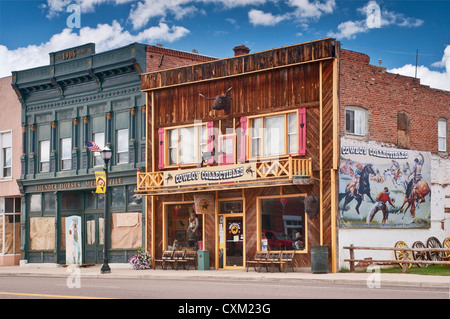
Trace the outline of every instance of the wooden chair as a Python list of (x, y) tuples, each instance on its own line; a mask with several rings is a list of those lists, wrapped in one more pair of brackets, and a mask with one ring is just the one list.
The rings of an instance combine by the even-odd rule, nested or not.
[(259, 270), (261, 269), (261, 265), (260, 262), (265, 261), (268, 255), (268, 251), (256, 251), (256, 252), (253, 259), (247, 259), (246, 264), (246, 270), (248, 273), (248, 268), (251, 266), (253, 266), (255, 270), (256, 271), (257, 271), (256, 267), (259, 266)]
[(282, 251), (269, 251), (269, 252), (265, 261), (261, 261), (260, 264), (260, 271), (263, 265), (265, 267), (267, 272), (269, 271), (268, 268), (270, 265), (271, 269), (271, 273), (274, 266), (274, 262), (278, 261), (280, 260), (281, 252)]
[[(197, 251), (189, 250), (187, 251), (186, 251), (183, 259), (182, 260), (178, 260), (178, 263), (182, 263), (183, 264), (183, 268), (189, 270), (189, 265), (193, 265), (196, 270), (197, 268), (195, 267), (197, 267), (196, 263)], [(186, 267), (187, 265), (187, 269)]]
[(154, 271), (156, 268), (157, 263), (160, 263), (162, 268), (162, 269), (166, 269), (168, 261), (172, 260), (172, 257), (174, 253), (174, 251), (168, 250), (164, 250), (160, 259), (155, 259), (154, 262)]
[(281, 273), (281, 266), (285, 266), (285, 272), (287, 272), (288, 265), (289, 266), (291, 266), (293, 272), (294, 272), (293, 261), (295, 255), (295, 251), (294, 250), (290, 250), (288, 251), (282, 251), (280, 258), (278, 261), (274, 261), (272, 264), (273, 266), (278, 265), (279, 270)]

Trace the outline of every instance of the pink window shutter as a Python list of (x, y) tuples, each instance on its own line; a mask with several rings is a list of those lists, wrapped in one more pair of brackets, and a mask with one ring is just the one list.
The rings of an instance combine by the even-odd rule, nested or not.
[[(207, 123), (207, 152), (214, 152), (214, 122), (212, 121), (208, 122)], [(211, 156), (211, 157), (207, 162), (208, 165), (213, 165), (214, 161), (214, 156)]]
[(159, 169), (163, 169), (165, 165), (164, 164), (164, 128), (160, 128), (158, 131), (159, 135), (159, 145), (158, 143), (159, 151), (159, 156), (158, 161), (159, 159), (158, 167)]
[(302, 108), (298, 110), (298, 119), (299, 117), (298, 126), (299, 124), (298, 133), (298, 143), (299, 141), (298, 150), (298, 154), (302, 156), (307, 154), (306, 153), (306, 108)]
[(241, 117), (240, 120), (241, 127), (240, 144), (240, 156), (238, 162), (241, 163), (245, 163), (246, 159), (247, 143), (247, 117)]

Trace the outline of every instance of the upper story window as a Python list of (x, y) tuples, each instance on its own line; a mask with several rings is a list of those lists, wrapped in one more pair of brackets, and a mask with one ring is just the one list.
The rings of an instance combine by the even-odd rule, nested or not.
[[(103, 149), (105, 145), (105, 133), (103, 132), (93, 133), (93, 139), (96, 144), (101, 148)], [(104, 162), (102, 158), (101, 157), (100, 152), (95, 152), (94, 155), (94, 166), (100, 166), (104, 165)]]
[(0, 178), (8, 179), (12, 177), (12, 135), (10, 131), (8, 132), (4, 132), (0, 133), (0, 146), (1, 152), (0, 165), (1, 169), (0, 174)]
[(50, 140), (41, 140), (39, 143), (39, 171), (42, 172), (49, 172), (50, 170)]
[(447, 152), (447, 141), (448, 137), (447, 134), (448, 130), (447, 125), (447, 120), (444, 118), (440, 118), (438, 121), (438, 151), (441, 152)]
[(279, 156), (297, 153), (298, 149), (298, 119), (296, 111), (277, 115), (257, 117), (250, 119), (250, 139), (249, 137), (250, 146), (249, 150), (250, 158)]
[(361, 136), (366, 136), (368, 132), (368, 113), (364, 108), (352, 106), (347, 106), (345, 110), (345, 134), (351, 134)]
[(62, 138), (61, 141), (61, 170), (70, 170), (71, 168), (71, 159), (72, 139), (70, 138)]
[(194, 125), (196, 126), (181, 127), (173, 129), (166, 129), (167, 145), (167, 153), (166, 164), (170, 166), (174, 165), (195, 164), (199, 163), (202, 157), (202, 153), (206, 151), (207, 138), (206, 129), (206, 125)]
[(128, 134), (128, 129), (119, 129), (121, 130), (117, 130), (117, 164), (129, 163), (128, 162), (129, 158), (128, 149), (128, 139), (129, 141)]

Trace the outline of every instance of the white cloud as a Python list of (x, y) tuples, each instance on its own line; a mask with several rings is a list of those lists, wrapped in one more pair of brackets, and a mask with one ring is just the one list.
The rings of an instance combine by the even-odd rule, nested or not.
[[(338, 25), (338, 32), (329, 32), (328, 36), (337, 38), (338, 39), (354, 39), (357, 34), (367, 32), (374, 28), (380, 28), (395, 25), (402, 27), (418, 27), (423, 25), (424, 21), (420, 19), (406, 17), (401, 13), (381, 9), (376, 1), (369, 1), (366, 5), (356, 10), (366, 17), (361, 20), (344, 22)], [(379, 8), (380, 12), (379, 19), (372, 14), (371, 8)]]
[(312, 1), (306, 0), (287, 0), (288, 5), (295, 8), (293, 14), (296, 18), (301, 20), (308, 19), (316, 19), (320, 18), (324, 14), (329, 14), (333, 13), (333, 11), (336, 5), (335, 0), (325, 0), (324, 2), (317, 0)]
[(287, 15), (281, 15), (275, 16), (270, 13), (264, 13), (264, 12), (260, 10), (253, 9), (249, 12), (248, 16), (249, 16), (250, 23), (256, 26), (258, 25), (267, 26), (271, 26), (275, 25), (284, 20), (287, 19)]
[[(433, 88), (445, 90), (450, 91), (450, 45), (447, 45), (442, 60), (433, 64), (433, 66), (438, 66), (444, 68), (442, 72), (430, 70), (427, 66), (418, 66), (417, 71), (417, 76), (420, 80), (420, 84), (427, 85)], [(408, 64), (401, 67), (388, 70), (388, 72), (401, 75), (413, 77), (415, 76), (415, 65)]]
[(48, 53), (91, 42), (95, 42), (97, 53), (127, 45), (134, 42), (149, 43), (157, 41), (163, 41), (172, 42), (187, 35), (190, 31), (180, 26), (174, 26), (170, 27), (166, 24), (161, 22), (158, 26), (154, 26), (146, 29), (134, 35), (125, 30), (118, 21), (113, 21), (112, 24), (100, 24), (94, 28), (86, 27), (79, 29), (78, 33), (68, 28), (64, 29), (61, 33), (53, 35), (48, 42), (37, 45), (31, 45), (13, 50), (10, 50), (5, 46), (0, 45), (0, 59), (3, 63), (0, 64), (0, 77), (10, 76), (12, 71), (31, 68), (49, 64), (49, 59)]

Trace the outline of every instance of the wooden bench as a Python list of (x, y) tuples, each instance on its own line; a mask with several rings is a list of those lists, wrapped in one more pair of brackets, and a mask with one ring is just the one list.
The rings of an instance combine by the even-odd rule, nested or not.
[(166, 260), (166, 263), (170, 264), (172, 269), (174, 269), (178, 270), (178, 265), (179, 261), (185, 260), (184, 259), (186, 251), (180, 250), (175, 250), (173, 253), (172, 258)]
[(279, 270), (281, 273), (281, 266), (284, 266), (285, 268), (285, 272), (287, 272), (288, 265), (289, 266), (291, 266), (293, 272), (294, 272), (293, 259), (294, 261), (295, 251), (293, 250), (289, 250), (291, 251), (282, 251), (279, 260), (272, 261), (272, 264), (273, 266), (278, 265)]
[(259, 270), (257, 271), (260, 271), (261, 267), (261, 262), (266, 260), (268, 253), (268, 251), (256, 251), (256, 252), (253, 259), (247, 259), (246, 262), (246, 270), (248, 273), (248, 268), (251, 266), (253, 266), (256, 272), (256, 267), (259, 266)]
[(172, 259), (174, 252), (174, 251), (169, 250), (164, 250), (160, 259), (154, 259), (154, 269), (156, 269), (156, 266), (159, 262), (161, 265), (162, 269), (167, 269), (167, 265), (168, 261), (172, 260)]
[(268, 268), (270, 265), (271, 269), (271, 273), (276, 261), (279, 261), (281, 256), (281, 251), (269, 251), (267, 256), (266, 260), (262, 261), (260, 261), (260, 271), (263, 265), (265, 267), (267, 272), (269, 271)]
[[(193, 265), (196, 270), (197, 268), (196, 263), (197, 251), (189, 250), (187, 251), (185, 251), (184, 258), (182, 259), (178, 259), (177, 264), (177, 270), (178, 268), (178, 263), (179, 263), (183, 264), (183, 268), (189, 270), (189, 265)], [(187, 265), (187, 269), (186, 267)]]

